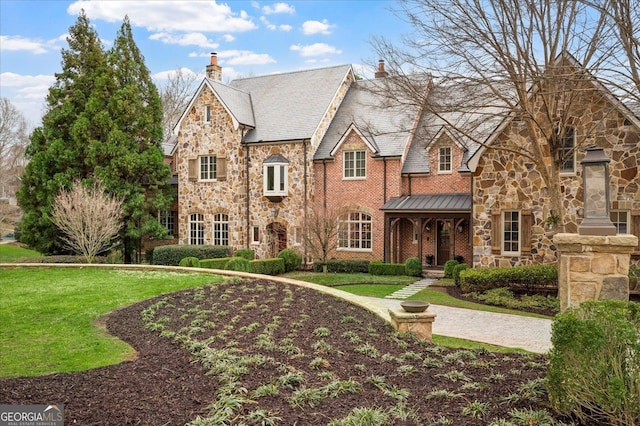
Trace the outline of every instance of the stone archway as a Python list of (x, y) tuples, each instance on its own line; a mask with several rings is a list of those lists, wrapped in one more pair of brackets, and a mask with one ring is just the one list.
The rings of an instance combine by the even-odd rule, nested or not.
[(278, 253), (283, 250), (287, 248), (287, 230), (285, 225), (279, 222), (273, 222), (268, 224), (266, 228), (268, 237), (268, 249), (270, 257), (277, 258)]

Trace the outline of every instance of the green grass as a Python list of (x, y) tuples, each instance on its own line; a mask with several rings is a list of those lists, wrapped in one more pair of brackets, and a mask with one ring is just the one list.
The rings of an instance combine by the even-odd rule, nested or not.
[(41, 255), (39, 252), (23, 248), (17, 245), (8, 243), (10, 244), (0, 244), (0, 263), (10, 263), (22, 258), (40, 257)]
[(0, 346), (2, 353), (0, 364), (0, 377), (34, 376), (56, 372), (79, 371), (118, 363), (134, 354), (133, 348), (116, 338), (110, 336), (93, 324), (98, 318), (116, 308), (165, 293), (222, 281), (221, 277), (202, 274), (183, 274), (168, 272), (143, 272), (90, 269), (48, 268), (44, 269), (0, 269)]
[(348, 292), (352, 294), (360, 295), (364, 295), (372, 297), (384, 298), (384, 297), (397, 291), (405, 287), (404, 285), (383, 284), (369, 285), (363, 285), (343, 285), (335, 287), (336, 288)]
[(413, 283), (419, 279), (415, 277), (405, 276), (384, 276), (372, 275), (365, 273), (327, 273), (327, 274), (312, 272), (303, 272), (297, 271), (289, 273), (283, 275), (284, 277), (317, 284), (330, 286), (362, 284), (387, 284), (404, 286)]
[(529, 353), (522, 349), (498, 346), (486, 343), (478, 342), (451, 337), (438, 335), (433, 335), (432, 338), (433, 343), (437, 345), (455, 349), (486, 349), (492, 352), (505, 353)]

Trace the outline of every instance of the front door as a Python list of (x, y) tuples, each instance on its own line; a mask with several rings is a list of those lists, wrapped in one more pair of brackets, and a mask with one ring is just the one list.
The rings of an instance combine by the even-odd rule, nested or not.
[(446, 261), (450, 260), (450, 223), (447, 221), (439, 221), (437, 228), (437, 254), (436, 265), (443, 265)]
[(282, 224), (278, 222), (274, 222), (266, 226), (269, 234), (269, 250), (272, 257), (277, 257), (278, 253), (283, 250), (287, 248), (287, 234), (286, 227)]

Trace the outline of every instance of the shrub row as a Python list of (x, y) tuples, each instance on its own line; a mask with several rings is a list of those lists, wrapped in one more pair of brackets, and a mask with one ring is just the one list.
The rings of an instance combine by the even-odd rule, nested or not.
[(385, 263), (381, 261), (374, 261), (369, 264), (369, 273), (372, 275), (405, 275), (405, 264)]
[(555, 318), (552, 327), (552, 348), (549, 354), (550, 366), (547, 373), (547, 387), (551, 404), (555, 410), (563, 414), (573, 414), (585, 424), (640, 425), (640, 303), (615, 300), (583, 302), (578, 308), (569, 309)]
[(211, 259), (204, 259), (199, 261), (199, 267), (203, 268), (238, 271), (269, 275), (278, 275), (285, 272), (285, 261), (281, 258), (277, 258), (258, 260), (248, 260), (243, 257), (236, 256), (234, 257), (230, 257)]
[(219, 258), (226, 257), (230, 257), (232, 253), (230, 247), (226, 246), (198, 245), (166, 245), (157, 247), (153, 250), (152, 257), (152, 264), (157, 265), (178, 266), (181, 260), (186, 257), (194, 257), (200, 260), (205, 259)]
[(546, 265), (530, 265), (510, 267), (490, 268), (478, 268), (463, 270), (459, 272), (460, 278), (460, 287), (463, 293), (476, 292), (484, 292), (493, 288), (506, 287), (516, 291), (528, 291), (541, 288), (557, 288), (557, 266), (548, 264)]
[(317, 261), (313, 265), (313, 272), (323, 272), (323, 266), (326, 265), (327, 267), (327, 272), (338, 273), (369, 273), (369, 261), (363, 260), (330, 260), (325, 263)]
[[(88, 263), (86, 258), (84, 256), (70, 255), (51, 255), (49, 256), (45, 256), (29, 258), (23, 258), (16, 260), (16, 263), (61, 263), (80, 264), (84, 264)], [(92, 261), (93, 264), (104, 264), (108, 263), (108, 258), (105, 256), (95, 256)]]

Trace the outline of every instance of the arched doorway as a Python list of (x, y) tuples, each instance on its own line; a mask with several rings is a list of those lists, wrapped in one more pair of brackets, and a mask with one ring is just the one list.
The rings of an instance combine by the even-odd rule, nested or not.
[(268, 237), (268, 241), (269, 253), (271, 257), (277, 257), (278, 253), (283, 250), (287, 248), (287, 230), (285, 225), (279, 222), (273, 222), (268, 224), (266, 228)]

